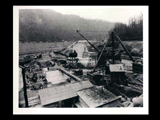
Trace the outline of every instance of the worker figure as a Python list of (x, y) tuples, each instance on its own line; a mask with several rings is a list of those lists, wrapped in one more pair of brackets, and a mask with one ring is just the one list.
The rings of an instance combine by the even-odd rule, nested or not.
[(32, 81), (37, 82), (37, 77), (38, 79), (37, 74), (38, 73), (34, 73), (32, 79)]
[(74, 53), (74, 57), (77, 57), (77, 53), (74, 49), (73, 55)]
[(77, 53), (74, 49), (74, 52), (72, 49), (72, 51), (69, 55), (69, 57), (77, 57)]

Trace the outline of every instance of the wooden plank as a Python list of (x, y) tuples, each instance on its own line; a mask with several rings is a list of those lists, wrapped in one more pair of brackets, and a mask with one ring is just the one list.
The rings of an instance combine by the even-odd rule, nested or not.
[(143, 85), (143, 82), (139, 79), (134, 79), (132, 74), (128, 73), (125, 74), (125, 76), (130, 80), (128, 82), (132, 84), (132, 83), (135, 84)]
[(79, 108), (83, 108), (78, 101), (77, 103), (74, 104)]
[(99, 106), (101, 106), (108, 103), (109, 104), (111, 102), (121, 98), (119, 95), (118, 97), (109, 91), (107, 90), (103, 92), (105, 93), (100, 92), (100, 90), (94, 87), (93, 87), (89, 89), (82, 90), (76, 93), (79, 95), (80, 101), (80, 105), (81, 103), (83, 104), (85, 103), (84, 107), (85, 105), (86, 107), (86, 105), (90, 107), (91, 108), (95, 108)]
[(71, 88), (72, 87), (68, 86), (62, 85), (64, 86), (58, 86), (46, 89), (40, 90), (39, 93), (41, 101), (41, 104), (44, 105), (45, 105), (57, 102), (63, 100), (74, 97), (78, 96), (77, 95)]
[(83, 81), (81, 79), (74, 75), (65, 70), (61, 68), (58, 68), (58, 70), (62, 71), (64, 73), (74, 79), (78, 81)]
[(78, 82), (73, 84), (67, 84), (59, 86), (55, 86), (53, 87), (40, 90), (39, 91), (40, 98), (41, 100), (41, 104), (44, 105), (57, 102), (61, 100), (63, 100), (75, 97), (77, 96), (76, 92), (85, 88), (93, 87), (93, 85), (88, 81), (80, 81), (82, 82)]

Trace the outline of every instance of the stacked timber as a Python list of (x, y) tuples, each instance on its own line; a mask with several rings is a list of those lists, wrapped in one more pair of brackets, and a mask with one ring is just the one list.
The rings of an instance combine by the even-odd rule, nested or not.
[(128, 86), (131, 87), (132, 91), (134, 91), (142, 94), (143, 92), (143, 74), (135, 74), (131, 73), (127, 73), (125, 74), (128, 79), (127, 78)]

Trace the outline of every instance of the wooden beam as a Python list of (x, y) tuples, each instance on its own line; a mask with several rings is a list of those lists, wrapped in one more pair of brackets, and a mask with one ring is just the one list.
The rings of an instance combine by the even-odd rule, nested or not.
[(28, 102), (27, 91), (26, 87), (25, 74), (25, 68), (23, 67), (22, 69), (23, 81), (24, 94), (25, 102), (25, 107), (28, 107)]
[(94, 72), (96, 68), (102, 55), (104, 51), (107, 44), (107, 41), (103, 48), (98, 59), (96, 64), (93, 70)]
[(114, 33), (112, 31), (112, 59), (113, 65), (115, 63), (114, 54), (115, 54), (114, 51)]
[(135, 62), (135, 61), (132, 56), (123, 44), (121, 40), (116, 34), (114, 31), (111, 33), (114, 33), (116, 37), (117, 38), (124, 49), (132, 61)]
[(63, 72), (64, 73), (77, 81), (82, 81), (80, 78), (72, 74), (65, 70), (61, 68), (56, 68), (59, 70)]
[(95, 46), (91, 44), (89, 40), (87, 39), (79, 32), (81, 30), (76, 30), (78, 34), (79, 33), (81, 36), (82, 37), (94, 48), (98, 53), (99, 51)]

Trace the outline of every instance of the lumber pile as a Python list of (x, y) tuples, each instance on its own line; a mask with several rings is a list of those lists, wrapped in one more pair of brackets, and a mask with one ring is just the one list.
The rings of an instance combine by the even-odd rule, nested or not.
[(143, 92), (143, 74), (138, 74), (128, 73), (126, 74), (125, 74), (127, 78), (128, 85), (132, 90), (133, 91), (137, 92), (142, 94)]

